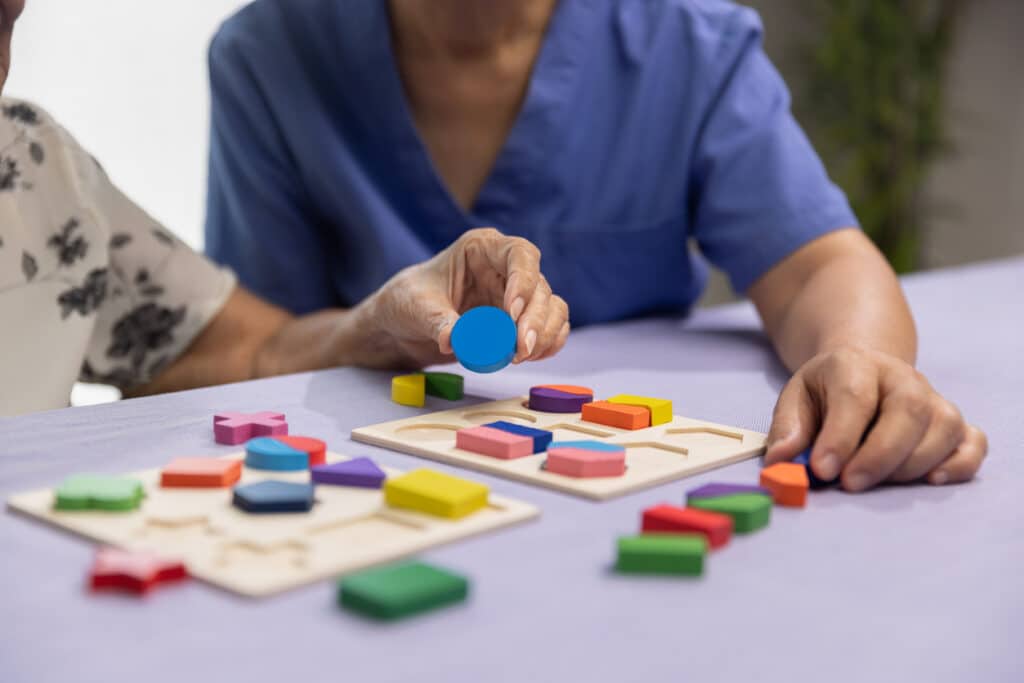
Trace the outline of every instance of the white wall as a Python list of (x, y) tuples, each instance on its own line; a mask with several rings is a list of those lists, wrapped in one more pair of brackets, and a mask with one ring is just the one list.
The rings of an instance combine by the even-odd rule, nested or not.
[(206, 50), (210, 37), (224, 18), (246, 3), (241, 0), (103, 0), (97, 3), (80, 0), (28, 0), (24, 14), (16, 26), (12, 54), (12, 70), (4, 93), (36, 101), (62, 122), (99, 161), (119, 186), (159, 220), (193, 246), (201, 247), (204, 210), (208, 112)]

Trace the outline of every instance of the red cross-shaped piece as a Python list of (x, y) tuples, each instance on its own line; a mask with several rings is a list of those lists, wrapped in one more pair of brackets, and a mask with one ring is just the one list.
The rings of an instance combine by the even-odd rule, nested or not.
[(151, 553), (120, 550), (113, 548), (101, 548), (97, 554), (90, 572), (90, 587), (94, 590), (112, 589), (129, 591), (142, 594), (147, 592), (159, 583), (177, 581), (187, 578), (187, 570), (182, 562), (163, 558)]

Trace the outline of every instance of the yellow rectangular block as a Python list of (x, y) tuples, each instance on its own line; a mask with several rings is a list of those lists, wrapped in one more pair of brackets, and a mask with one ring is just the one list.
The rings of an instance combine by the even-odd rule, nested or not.
[(417, 469), (399, 477), (386, 479), (384, 486), (385, 502), (394, 507), (411, 509), (437, 516), (449, 518), (461, 518), (487, 506), (489, 490), (487, 486), (474, 482), (427, 469)]
[(391, 393), (391, 397), (394, 402), (403, 405), (417, 407), (423, 407), (425, 403), (425, 376), (422, 374), (411, 374), (409, 375), (397, 376), (392, 379)]
[(655, 426), (671, 422), (673, 418), (673, 412), (672, 403), (670, 400), (624, 394), (620, 394), (606, 400), (607, 402), (617, 404), (644, 407), (650, 411), (651, 419), (651, 426)]

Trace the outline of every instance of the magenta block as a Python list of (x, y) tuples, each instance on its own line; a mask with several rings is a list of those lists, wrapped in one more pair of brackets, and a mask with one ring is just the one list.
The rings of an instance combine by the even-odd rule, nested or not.
[(263, 411), (254, 413), (224, 412), (218, 413), (213, 416), (213, 425), (215, 441), (220, 444), (233, 445), (243, 443), (254, 437), (288, 435), (288, 426), (284, 414), (271, 411)]

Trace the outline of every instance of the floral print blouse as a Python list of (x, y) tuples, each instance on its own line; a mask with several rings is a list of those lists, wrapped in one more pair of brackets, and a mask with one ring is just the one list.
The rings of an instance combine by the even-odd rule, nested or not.
[(97, 162), (36, 105), (0, 97), (0, 415), (67, 406), (75, 379), (111, 384), (125, 390), (145, 382), (180, 355), (224, 304), (236, 283), (232, 272), (217, 267), (185, 245), (122, 194), (111, 182)]

